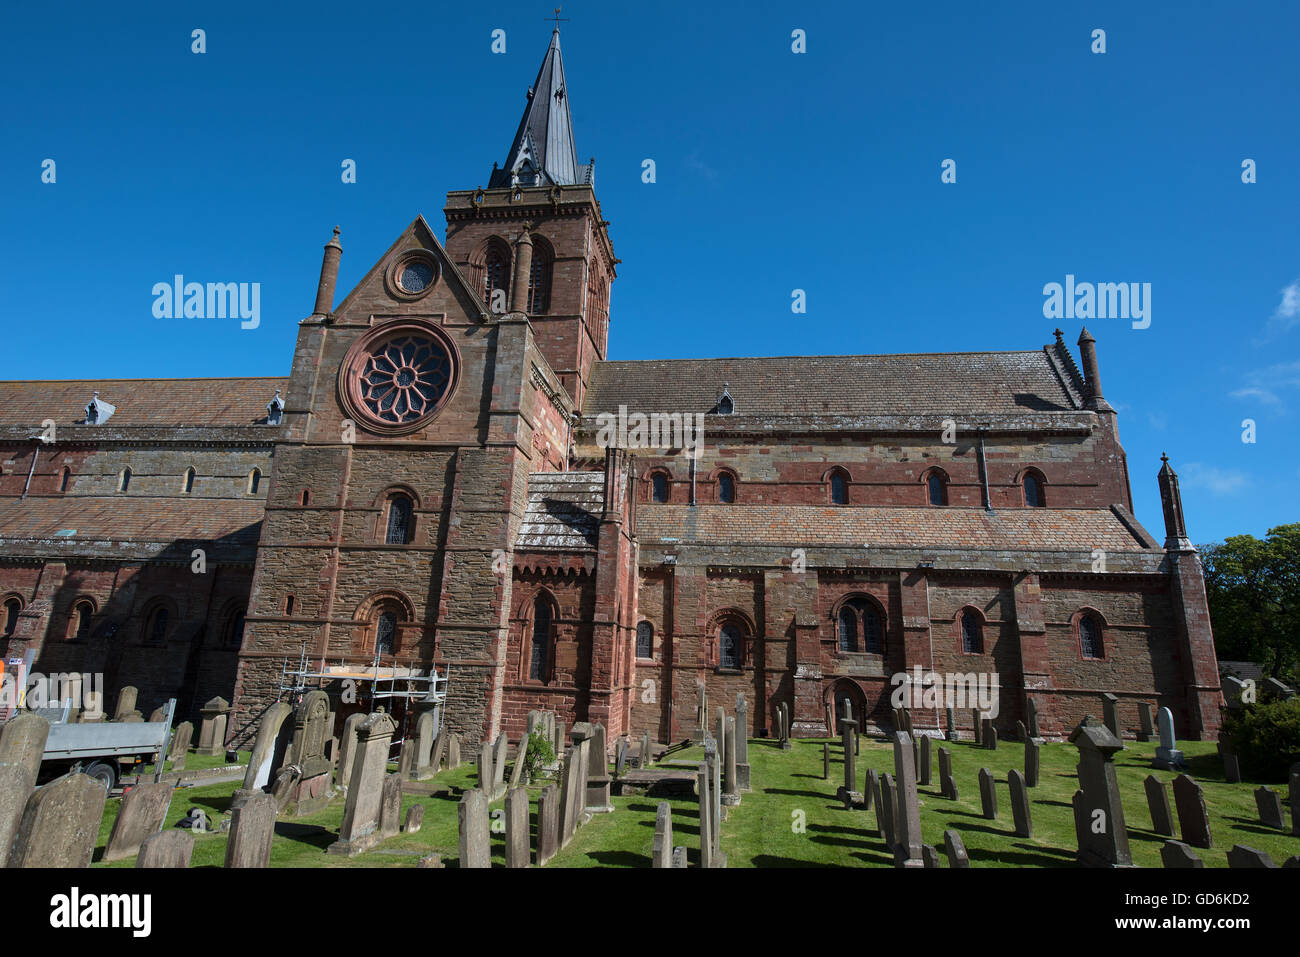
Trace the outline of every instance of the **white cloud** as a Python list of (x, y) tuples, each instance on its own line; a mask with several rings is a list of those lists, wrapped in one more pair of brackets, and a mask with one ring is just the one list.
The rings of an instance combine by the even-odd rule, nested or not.
[(1300, 323), (1300, 279), (1296, 279), (1281, 290), (1281, 301), (1268, 322), (1265, 331), (1265, 339), (1287, 332)]
[(1233, 398), (1256, 401), (1272, 406), (1281, 406), (1283, 402), (1279, 393), (1287, 389), (1300, 388), (1300, 361), (1277, 364), (1249, 372), (1246, 376), (1246, 386), (1229, 393)]
[(1247, 487), (1250, 483), (1249, 477), (1244, 473), (1236, 470), (1222, 469), (1197, 462), (1189, 462), (1180, 469), (1182, 483), (1188, 487), (1205, 489), (1216, 495), (1231, 495)]

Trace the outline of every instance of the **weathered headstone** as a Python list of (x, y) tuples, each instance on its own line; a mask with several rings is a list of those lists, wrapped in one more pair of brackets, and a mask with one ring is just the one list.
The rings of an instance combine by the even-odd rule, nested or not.
[(923, 735), (920, 745), (919, 784), (923, 786), (929, 786), (931, 782), (932, 748), (932, 741), (930, 735)]
[(511, 773), (509, 785), (510, 790), (519, 788), (523, 782), (523, 775), (529, 742), (531, 737), (526, 731), (521, 737), (516, 748), (514, 762)]
[(837, 796), (844, 804), (847, 810), (857, 804), (862, 803), (862, 797), (856, 790), (856, 771), (855, 756), (853, 750), (853, 739), (857, 724), (855, 720), (841, 717), (840, 721), (844, 767), (844, 783), (837, 791)]
[(1119, 700), (1117, 696), (1111, 693), (1102, 693), (1103, 722), (1114, 737), (1122, 742), (1123, 736), (1118, 715), (1118, 706)]
[(402, 774), (386, 774), (381, 784), (381, 799), (379, 821), (379, 830), (382, 838), (393, 837), (400, 833), (402, 793)]
[(1180, 774), (1173, 782), (1172, 788), (1179, 821), (1179, 827), (1183, 842), (1195, 847), (1208, 849), (1213, 846), (1209, 819), (1202, 790), (1199, 784), (1187, 774)]
[(1148, 742), (1153, 739), (1155, 723), (1153, 705), (1149, 702), (1142, 701), (1138, 703), (1139, 721), (1139, 730), (1137, 736), (1138, 742)]
[(1255, 798), (1261, 824), (1266, 827), (1280, 830), (1285, 828), (1285, 824), (1282, 800), (1280, 794), (1272, 789), (1262, 785), (1254, 791)]
[(173, 796), (173, 785), (168, 782), (142, 782), (131, 788), (123, 797), (108, 840), (102, 860), (107, 861), (120, 860), (136, 854), (144, 841), (161, 829)]
[(293, 762), (300, 772), (289, 795), (287, 807), (290, 813), (300, 816), (315, 813), (325, 808), (329, 802), (332, 766), (325, 754), (325, 743), (330, 731), (329, 724), (330, 711), (328, 694), (320, 690), (313, 690), (305, 695), (294, 713), (292, 746)]
[(242, 805), (233, 810), (225, 860), (225, 868), (269, 868), (276, 813), (275, 798), (270, 794), (259, 792), (250, 795)]
[(954, 801), (958, 800), (958, 791), (952, 773), (950, 752), (945, 748), (939, 748), (938, 752), (941, 793), (943, 797)]
[(1023, 775), (1017, 770), (1013, 768), (1008, 771), (1008, 781), (1013, 818), (1014, 833), (1020, 838), (1033, 838), (1033, 831), (1030, 804), (1027, 786)]
[(1161, 855), (1162, 863), (1165, 868), (1204, 868), (1203, 862), (1186, 843), (1173, 840), (1166, 840), (1161, 848)]
[(940, 854), (937, 848), (931, 845), (926, 844), (921, 847), (924, 866), (927, 870), (932, 868), (936, 869), (941, 867), (941, 861)]
[(1144, 786), (1153, 828), (1156, 833), (1172, 837), (1174, 833), (1167, 786), (1162, 780), (1153, 775), (1148, 775), (1144, 780)]
[(506, 868), (528, 868), (530, 860), (529, 801), (527, 791), (522, 788), (515, 788), (508, 791), (505, 801), (505, 822)]
[(697, 696), (695, 727), (692, 740), (696, 743), (702, 743), (707, 736), (708, 710), (707, 691), (703, 681), (697, 680), (696, 684)]
[(727, 716), (725, 720), (724, 742), (725, 748), (725, 788), (722, 795), (721, 800), (724, 805), (733, 806), (740, 804), (741, 800), (739, 785), (737, 777), (736, 731), (736, 724), (734, 716)]
[(1032, 697), (1026, 697), (1026, 704), (1027, 729), (1029, 737), (1036, 738), (1042, 737), (1039, 724), (1038, 709), (1036, 700)]
[(207, 702), (200, 710), (201, 723), (197, 753), (206, 756), (220, 756), (224, 754), (226, 730), (231, 704), (224, 698), (217, 696)]
[(748, 743), (749, 725), (747, 700), (742, 692), (736, 695), (735, 714), (736, 736), (736, 762), (738, 787), (742, 792), (751, 790), (750, 777), (751, 779), (750, 765), (748, 759)]
[(1163, 706), (1158, 713), (1159, 736), (1160, 742), (1155, 753), (1154, 767), (1165, 770), (1175, 770), (1184, 766), (1185, 762), (1182, 752), (1176, 748), (1176, 740), (1174, 732), (1172, 711), (1168, 708)]
[(921, 831), (912, 739), (905, 730), (893, 734), (895, 766), (897, 781), (895, 788), (896, 804), (894, 817), (896, 842), (894, 858), (895, 866), (904, 868), (923, 867)]
[(495, 783), (495, 773), (493, 768), (494, 748), (490, 743), (481, 743), (477, 765), (477, 772), (478, 788), (490, 802), (499, 796), (494, 793)]
[(878, 807), (880, 814), (879, 821), (886, 846), (889, 851), (893, 856), (897, 843), (897, 825), (895, 819), (897, 808), (897, 796), (893, 779), (890, 773), (886, 772), (880, 775), (880, 784), (881, 792)]
[(639, 755), (639, 766), (644, 769), (649, 767), (652, 759), (650, 733), (647, 731), (643, 733)]
[(1244, 700), (1246, 692), (1246, 685), (1241, 679), (1233, 675), (1223, 675), (1221, 679), (1221, 685), (1226, 707), (1231, 710), (1239, 710), (1244, 707)]
[(983, 718), (982, 731), (983, 747), (988, 750), (992, 750), (996, 751), (998, 747), (998, 737), (996, 729), (991, 718)]
[(415, 803), (408, 808), (402, 828), (404, 833), (411, 834), (417, 833), (421, 830), (424, 814), (424, 805), (419, 803)]
[(1132, 865), (1117, 777), (1113, 757), (1124, 746), (1109, 730), (1086, 718), (1072, 733), (1069, 739), (1079, 750), (1078, 779), (1081, 786), (1074, 799), (1076, 834), (1080, 839), (1078, 857), (1080, 865), (1092, 867), (1127, 867)]
[(182, 830), (168, 830), (151, 835), (142, 842), (136, 860), (136, 868), (186, 868), (190, 866), (194, 842), (192, 834)]
[(670, 804), (664, 800), (657, 805), (655, 829), (652, 848), (652, 868), (672, 868), (673, 835)]
[[(866, 772), (863, 793), (863, 810), (871, 810), (875, 799), (879, 792), (879, 776), (877, 771), (873, 768), (868, 768)], [(877, 818), (880, 814), (877, 810)]]
[(962, 840), (956, 831), (950, 829), (944, 831), (945, 848), (950, 868), (970, 868), (969, 859)]
[(480, 789), (470, 789), (465, 792), (458, 807), (459, 841), (459, 867), (463, 869), (472, 868), (490, 868), (490, 840), (487, 798)]
[(171, 771), (181, 771), (185, 770), (193, 734), (193, 724), (186, 720), (175, 728), (169, 750), (168, 758), (171, 762)]
[(701, 764), (697, 777), (699, 825), (699, 866), (704, 869), (713, 867), (713, 852), (714, 840), (712, 830), (713, 826), (712, 801), (710, 792), (712, 787), (711, 774), (704, 764)]
[(945, 738), (948, 742), (956, 742), (958, 739), (958, 734), (956, 726), (955, 711), (953, 707), (948, 707), (945, 711), (947, 727)]
[(434, 755), (436, 739), (434, 733), (434, 717), (432, 712), (426, 710), (416, 721), (414, 760), (409, 775), (411, 780), (426, 780), (434, 776), (439, 770), (434, 758), (440, 759), (442, 754)]
[[(614, 810), (611, 800), (611, 779), (609, 775), (606, 730), (602, 723), (597, 722), (593, 725), (588, 755), (588, 774), (586, 784), (586, 807), (589, 812), (610, 812)], [(723, 714), (720, 707), (719, 714)]]
[(1028, 733), (1023, 721), (1017, 720), (1016, 724), (1017, 728), (1017, 740), (1022, 742), (1026, 741), (1028, 737)]
[(138, 689), (133, 686), (126, 686), (120, 690), (112, 721), (121, 722), (132, 720), (143, 721), (142, 717), (137, 709)]
[(508, 753), (508, 739), (504, 732), (499, 734), (493, 746), (492, 757), (492, 769), (493, 773), (491, 799), (496, 800), (504, 796), (506, 792), (505, 770)]
[(996, 820), (998, 815), (998, 808), (995, 781), (993, 775), (989, 769), (981, 768), (978, 777), (981, 802), (981, 812), (983, 817), (990, 820)]
[(462, 762), (460, 738), (458, 733), (449, 733), (447, 739), (447, 770), (453, 770), (459, 767)]
[(830, 748), (828, 743), (823, 743), (823, 780), (829, 780), (830, 774)]
[(1037, 787), (1039, 782), (1041, 759), (1041, 749), (1044, 739), (1032, 737), (1026, 738), (1025, 749), (1025, 778), (1027, 787)]
[(100, 782), (80, 773), (69, 773), (35, 791), (28, 798), (16, 831), (8, 862), (10, 868), (82, 868), (90, 866), (108, 793)]
[(337, 763), (338, 781), (340, 787), (346, 790), (349, 785), (357, 738), (357, 727), (367, 716), (361, 713), (356, 713), (351, 715), (345, 720), (339, 746), (339, 758)]
[(13, 717), (0, 728), (0, 868), (5, 865), (26, 806), (32, 794), (45, 748), (50, 725), (43, 716), (27, 712)]
[(1291, 832), (1293, 836), (1300, 836), (1300, 762), (1290, 767), (1289, 776), (1289, 801), (1292, 819), (1292, 827)]
[(1267, 853), (1244, 845), (1236, 844), (1227, 852), (1228, 868), (1277, 868), (1278, 866)]
[(1242, 779), (1241, 775), (1239, 759), (1236, 755), (1227, 750), (1222, 750), (1221, 753), (1224, 769), (1224, 775), (1226, 783), (1240, 783)]
[(235, 794), (232, 807), (237, 806), (256, 792), (260, 791), (273, 781), (273, 771), (277, 770), (287, 745), (281, 731), (285, 721), (292, 713), (290, 706), (281, 701), (270, 706), (264, 714), (256, 736), (249, 763), (242, 786)]
[(627, 737), (625, 735), (618, 738), (615, 749), (615, 764), (614, 777), (618, 779), (622, 778), (626, 768), (629, 745)]
[(560, 789), (554, 782), (542, 789), (538, 798), (538, 837), (535, 855), (537, 867), (543, 866), (558, 852), (560, 844)]
[(382, 838), (379, 825), (391, 738), (395, 730), (394, 721), (385, 712), (377, 712), (370, 715), (356, 726), (356, 742), (348, 791), (339, 839), (327, 847), (327, 853), (354, 856), (370, 848)]

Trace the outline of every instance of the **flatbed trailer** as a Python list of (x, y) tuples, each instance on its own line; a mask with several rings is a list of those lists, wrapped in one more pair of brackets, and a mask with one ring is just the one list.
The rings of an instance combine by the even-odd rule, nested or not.
[(38, 784), (71, 771), (80, 771), (100, 780), (109, 791), (115, 786), (124, 766), (129, 769), (151, 761), (155, 763), (154, 781), (160, 780), (163, 772), (163, 763), (171, 745), (173, 720), (176, 702), (174, 698), (166, 704), (164, 720), (156, 722), (94, 722), (68, 723), (66, 708), (60, 718), (52, 718), (38, 778)]

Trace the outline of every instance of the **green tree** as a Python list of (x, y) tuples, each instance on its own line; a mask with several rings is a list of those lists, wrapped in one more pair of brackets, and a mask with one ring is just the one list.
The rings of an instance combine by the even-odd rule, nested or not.
[(1218, 657), (1230, 660), (1259, 661), (1267, 674), (1285, 680), (1294, 680), (1300, 660), (1300, 522), (1270, 528), (1264, 541), (1250, 535), (1230, 536), (1223, 542), (1200, 547), (1208, 600)]

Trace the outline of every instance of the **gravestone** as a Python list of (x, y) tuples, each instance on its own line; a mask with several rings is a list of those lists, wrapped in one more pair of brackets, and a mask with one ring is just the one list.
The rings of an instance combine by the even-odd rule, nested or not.
[(560, 789), (554, 782), (541, 789), (538, 799), (538, 837), (535, 855), (537, 867), (543, 866), (558, 852), (560, 844)]
[(224, 698), (217, 696), (207, 702), (200, 710), (201, 721), (197, 753), (206, 756), (220, 756), (224, 754), (227, 725), (229, 719), (230, 703)]
[(724, 743), (725, 747), (725, 788), (721, 798), (722, 804), (729, 806), (735, 806), (741, 803), (740, 791), (737, 778), (736, 727), (735, 718), (730, 716), (725, 719)]
[(1244, 698), (1246, 691), (1245, 682), (1233, 675), (1224, 675), (1221, 679), (1221, 685), (1226, 707), (1231, 710), (1239, 710), (1244, 707)]
[(708, 709), (707, 692), (704, 682), (697, 680), (696, 684), (697, 696), (697, 702), (695, 722), (695, 729), (693, 735), (693, 741), (697, 744), (702, 743), (707, 736)]
[(1229, 751), (1225, 750), (1220, 750), (1224, 768), (1224, 775), (1226, 783), (1240, 783), (1242, 779), (1241, 776), (1239, 760), (1237, 756)]
[(421, 830), (424, 814), (424, 805), (417, 803), (412, 805), (408, 808), (402, 828), (403, 832), (409, 834), (417, 833)]
[(932, 748), (932, 741), (930, 735), (923, 735), (920, 746), (919, 785), (924, 786), (930, 786), (931, 782)]
[(1228, 868), (1277, 868), (1278, 866), (1268, 854), (1245, 845), (1236, 844), (1227, 852)]
[(945, 710), (947, 725), (947, 729), (945, 737), (948, 742), (956, 742), (958, 738), (954, 708), (949, 707)]
[(339, 746), (339, 758), (337, 764), (339, 786), (345, 790), (348, 788), (350, 780), (357, 739), (357, 727), (367, 716), (362, 713), (356, 713), (351, 715), (345, 720)]
[(526, 758), (530, 737), (529, 733), (525, 732), (521, 737), (517, 746), (508, 789), (512, 790), (520, 787), (523, 782), (523, 774), (526, 763)]
[(102, 860), (111, 861), (123, 859), (137, 854), (143, 842), (161, 829), (171, 802), (174, 789), (170, 782), (145, 782), (134, 785), (123, 797), (109, 836)]
[(998, 815), (997, 797), (994, 777), (989, 769), (981, 768), (978, 775), (981, 804), (981, 813), (984, 818), (990, 820), (996, 820)]
[(565, 752), (565, 742), (566, 738), (565, 733), (566, 728), (564, 722), (557, 721), (552, 730), (552, 742), (553, 750), (557, 757), (557, 761)]
[(972, 723), (972, 741), (979, 747), (982, 743), (982, 717), (978, 708), (971, 708)]
[(137, 709), (138, 689), (133, 686), (126, 686), (120, 690), (112, 721), (118, 722), (142, 721), (143, 717)]
[(276, 814), (276, 805), (274, 797), (266, 793), (258, 792), (250, 795), (242, 805), (233, 810), (224, 866), (228, 868), (265, 868), (269, 866)]
[(189, 750), (193, 734), (193, 726), (191, 722), (185, 721), (175, 728), (169, 751), (168, 758), (171, 762), (171, 771), (183, 771), (186, 767)]
[(1212, 837), (1208, 815), (1202, 790), (1199, 784), (1186, 774), (1180, 774), (1174, 781), (1172, 785), (1179, 823), (1180, 833), (1184, 842), (1191, 846), (1208, 849), (1212, 847)]
[(1280, 830), (1285, 828), (1285, 824), (1282, 800), (1280, 794), (1272, 789), (1262, 785), (1254, 791), (1255, 798), (1261, 824), (1266, 827)]
[(998, 735), (991, 718), (983, 718), (982, 729), (983, 747), (988, 750), (996, 751), (998, 747)]
[(672, 858), (672, 868), (686, 869), (688, 865), (687, 858), (687, 849), (683, 846), (678, 846), (673, 849)]
[(1161, 855), (1162, 863), (1165, 868), (1204, 868), (1203, 862), (1186, 843), (1167, 839), (1161, 847)]
[(25, 767), (17, 764), (2, 764), (0, 768), (0, 867), (5, 866), (16, 833), (28, 800), (33, 793), (33, 777)]
[(652, 868), (672, 868), (673, 835), (670, 804), (664, 800), (657, 804), (655, 830), (652, 848)]
[(447, 769), (452, 770), (459, 768), (462, 762), (461, 751), (461, 746), (459, 734), (455, 733), (449, 733), (447, 739)]
[(929, 869), (932, 868), (937, 869), (941, 867), (941, 860), (939, 850), (930, 844), (922, 845), (922, 856), (925, 868)]
[(142, 842), (136, 861), (136, 868), (156, 869), (161, 868), (189, 868), (194, 844), (194, 837), (184, 830), (168, 830), (151, 835)]
[(379, 818), (379, 832), (382, 839), (390, 838), (400, 833), (403, 776), (399, 774), (385, 774), (381, 786), (381, 798)]
[(587, 723), (576, 723), (570, 733), (574, 743), (569, 753), (565, 768), (564, 781), (565, 786), (561, 800), (561, 847), (565, 846), (571, 839), (586, 808), (590, 738), (593, 727)]
[(1027, 732), (1029, 737), (1038, 738), (1042, 737), (1039, 725), (1038, 709), (1036, 700), (1032, 697), (1026, 697)]
[(231, 807), (235, 807), (241, 804), (255, 793), (259, 792), (273, 781), (273, 772), (278, 769), (289, 744), (282, 730), (286, 720), (293, 712), (287, 703), (277, 702), (269, 707), (264, 714), (258, 730), (242, 786), (235, 793)]
[(1074, 799), (1076, 835), (1079, 839), (1078, 860), (1081, 865), (1089, 867), (1130, 867), (1132, 863), (1113, 755), (1124, 747), (1109, 730), (1087, 718), (1070, 735), (1069, 741), (1079, 750), (1078, 779), (1081, 786)]
[(970, 868), (969, 859), (963, 843), (958, 833), (951, 829), (944, 832), (945, 849), (949, 862), (949, 868)]
[(45, 718), (28, 711), (13, 717), (0, 728), (0, 868), (5, 865), (26, 806), (32, 794), (46, 744), (50, 725)]
[(749, 725), (747, 700), (742, 692), (736, 695), (735, 714), (736, 736), (736, 757), (737, 781), (739, 790), (743, 792), (751, 790), (750, 780), (751, 776), (750, 765), (748, 759), (748, 743)]
[(871, 810), (875, 799), (879, 792), (879, 779), (878, 772), (873, 768), (868, 768), (866, 772), (863, 793), (863, 810)]
[(1138, 704), (1139, 720), (1139, 730), (1137, 736), (1138, 742), (1147, 742), (1151, 741), (1155, 733), (1154, 729), (1155, 723), (1153, 707), (1151, 703), (1143, 701)]
[(895, 852), (897, 841), (897, 827), (895, 819), (897, 808), (897, 796), (892, 776), (886, 771), (880, 775), (880, 784), (881, 792), (878, 807), (880, 814), (880, 822), (886, 847), (892, 856)]
[(1017, 726), (1017, 740), (1023, 742), (1027, 740), (1028, 734), (1023, 721), (1017, 720), (1016, 724)]
[[(725, 711), (722, 706), (718, 706), (715, 710), (715, 718), (713, 732), (713, 736), (718, 743), (718, 747), (722, 749), (724, 745), (726, 718)], [(725, 752), (720, 752), (720, 756), (725, 762)]]
[(836, 732), (836, 727), (834, 717), (834, 711), (832, 701), (825, 701), (825, 713), (826, 733), (828, 737), (833, 737)]
[(699, 867), (704, 868), (713, 868), (713, 850), (714, 842), (712, 830), (712, 821), (711, 774), (705, 764), (701, 764), (697, 777), (699, 828)]
[(846, 809), (851, 809), (853, 805), (862, 803), (862, 795), (856, 791), (856, 771), (855, 756), (853, 750), (853, 738), (858, 723), (852, 719), (841, 717), (840, 721), (844, 767), (844, 783), (837, 791), (837, 798), (843, 802)]
[(652, 760), (650, 735), (647, 731), (643, 733), (639, 755), (639, 766), (644, 769), (649, 767)]
[(1013, 818), (1014, 833), (1020, 838), (1032, 838), (1033, 834), (1030, 803), (1027, 786), (1023, 775), (1014, 768), (1008, 771), (1008, 781)]
[(1172, 837), (1174, 833), (1167, 788), (1166, 784), (1154, 775), (1148, 775), (1144, 780), (1144, 787), (1152, 823), (1153, 830), (1159, 834)]
[(508, 753), (508, 739), (504, 733), (499, 734), (494, 744), (492, 754), (492, 770), (493, 774), (492, 781), (491, 800), (497, 800), (504, 796), (506, 792), (505, 772)]
[(477, 767), (478, 788), (490, 802), (500, 796), (494, 793), (495, 779), (495, 773), (493, 768), (494, 748), (490, 743), (481, 743)]
[(100, 782), (81, 773), (65, 774), (31, 794), (26, 803), (16, 831), (7, 866), (17, 868), (84, 868), (90, 866), (108, 793)]
[(905, 868), (923, 867), (921, 831), (912, 738), (908, 732), (900, 731), (893, 734), (895, 767), (897, 782), (895, 789), (896, 803), (894, 819), (896, 841), (894, 859), (895, 866)]
[[(416, 721), (414, 760), (409, 773), (410, 780), (427, 780), (437, 773), (438, 768), (434, 761), (435, 736), (434, 731), (434, 717), (432, 712), (425, 710)], [(441, 753), (435, 757), (441, 758)]]
[[(608, 767), (608, 756), (606, 744), (606, 728), (599, 722), (593, 725), (588, 757), (588, 775), (586, 785), (586, 809), (591, 812), (606, 813), (614, 810), (611, 800), (611, 780)], [(720, 716), (723, 709), (718, 708)]]
[(884, 796), (882, 790), (882, 785), (879, 774), (873, 769), (868, 769), (867, 784), (872, 789), (872, 802), (875, 808), (876, 826), (877, 833), (884, 841), (886, 834), (886, 812), (884, 806)]
[(830, 770), (830, 749), (828, 743), (823, 743), (823, 780), (829, 780)]
[(356, 726), (356, 741), (349, 786), (338, 840), (327, 847), (327, 853), (353, 856), (363, 852), (381, 840), (379, 826), (391, 739), (396, 727), (389, 715), (381, 711), (371, 714)]
[(1123, 737), (1118, 715), (1118, 706), (1119, 700), (1117, 696), (1111, 693), (1102, 693), (1103, 722), (1114, 737), (1122, 742)]
[(615, 768), (614, 775), (616, 779), (620, 779), (625, 772), (629, 747), (627, 736), (619, 736), (616, 746)]
[(507, 868), (528, 868), (530, 861), (529, 801), (527, 792), (522, 788), (513, 788), (507, 794), (505, 801), (505, 855)]
[(294, 713), (292, 746), (293, 762), (300, 772), (289, 793), (287, 808), (290, 814), (301, 816), (315, 813), (325, 808), (329, 802), (332, 766), (325, 754), (325, 742), (330, 730), (328, 724), (330, 714), (328, 693), (320, 690), (313, 690), (305, 695)]
[(1176, 740), (1174, 732), (1172, 711), (1165, 707), (1160, 709), (1158, 714), (1159, 736), (1160, 742), (1156, 750), (1154, 765), (1157, 769), (1170, 770), (1177, 770), (1185, 765), (1183, 754), (1176, 746)]
[(481, 789), (470, 789), (464, 793), (458, 807), (459, 843), (459, 867), (463, 869), (472, 868), (490, 868), (490, 840), (488, 810), (488, 801)]
[(1300, 836), (1300, 762), (1290, 767), (1289, 776), (1289, 801), (1292, 819), (1292, 828), (1291, 832), (1293, 836)]
[(951, 762), (951, 756), (947, 748), (938, 748), (941, 796), (954, 801), (958, 800), (958, 790), (952, 775)]
[(1035, 787), (1039, 785), (1041, 758), (1041, 748), (1043, 744), (1043, 739), (1030, 736), (1025, 742), (1025, 778), (1027, 787)]
[(1285, 700), (1291, 699), (1295, 694), (1294, 690), (1280, 680), (1274, 677), (1268, 677), (1261, 682), (1260, 689), (1261, 696), (1264, 701)]
[(781, 718), (780, 723), (780, 745), (782, 750), (791, 750), (792, 746), (790, 739), (790, 713), (788, 705), (783, 702), (779, 705)]

